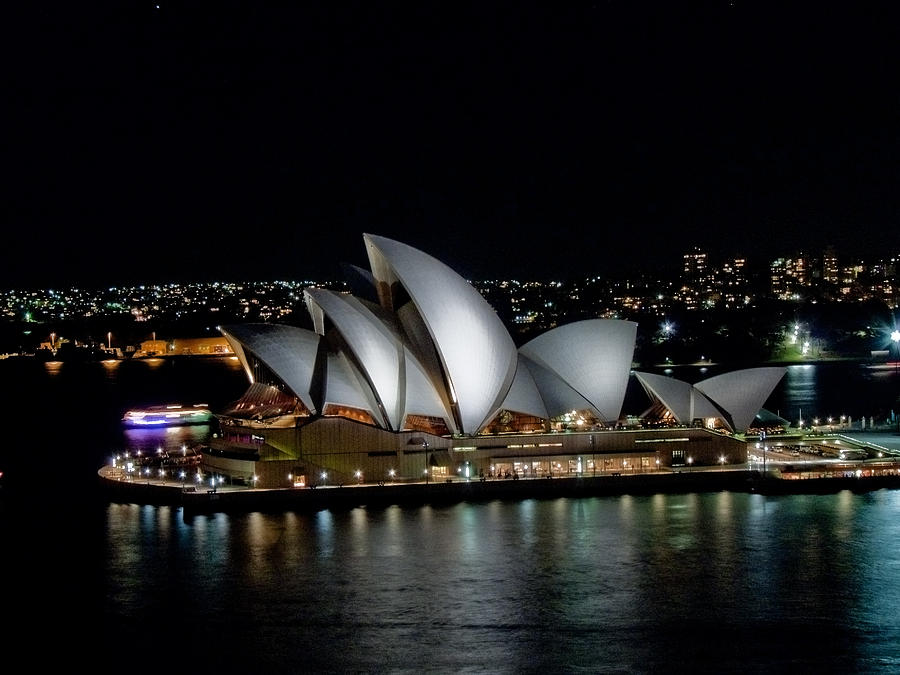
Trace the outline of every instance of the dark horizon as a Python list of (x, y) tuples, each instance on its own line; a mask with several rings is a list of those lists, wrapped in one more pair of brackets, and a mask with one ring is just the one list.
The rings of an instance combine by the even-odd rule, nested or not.
[(712, 256), (787, 257), (832, 246), (854, 259), (896, 246), (898, 155), (898, 29), (893, 4), (841, 7), (733, 1), (674, 6), (669, 3), (577, 3), (559, 8), (514, 4), (438, 3), (412, 8), (351, 3), (333, 7), (279, 7), (237, 2), (205, 5), (160, 2), (16, 8), (9, 13), (10, 38), (8, 157), (14, 172), (2, 208), (4, 231), (0, 286), (73, 286), (225, 279), (339, 278), (341, 261), (365, 266), (364, 231), (403, 241), (440, 259), (467, 278), (545, 278), (618, 274), (669, 265), (674, 251), (702, 245)]
[[(878, 246), (853, 248), (853, 254), (832, 245), (778, 249), (766, 243), (750, 255), (722, 247), (706, 247), (689, 241), (680, 248), (670, 242), (664, 252), (642, 245), (617, 251), (614, 264), (609, 264), (598, 256), (594, 265), (582, 261), (591, 259), (590, 251), (578, 250), (556, 252), (537, 247), (529, 254), (518, 251), (504, 257), (504, 251), (482, 250), (470, 256), (426, 241), (434, 250), (421, 249), (472, 282), (503, 280), (547, 282), (574, 282), (594, 278), (616, 281), (677, 281), (683, 277), (684, 256), (697, 251), (707, 254), (707, 267), (712, 269), (737, 258), (745, 259), (744, 274), (750, 282), (764, 282), (773, 260), (805, 258), (810, 269), (818, 269), (827, 250), (835, 254), (840, 268), (855, 265), (870, 267), (900, 259), (900, 245), (890, 248), (885, 243)], [(350, 283), (347, 265), (369, 270), (361, 232), (356, 252), (348, 245), (329, 252), (331, 256), (297, 267), (270, 265), (241, 266), (227, 265), (215, 266), (189, 265), (175, 270), (168, 264), (133, 266), (128, 250), (106, 251), (102, 260), (95, 257), (91, 266), (77, 269), (65, 263), (58, 269), (41, 266), (41, 260), (27, 260), (39, 271), (29, 274), (0, 273), (0, 291), (20, 290), (25, 291), (74, 289), (93, 290), (176, 284), (296, 282), (301, 283)], [(217, 244), (197, 245), (211, 257), (226, 258), (237, 253), (225, 250), (213, 251)], [(414, 247), (415, 236), (397, 240)], [(546, 256), (535, 262), (532, 256)]]

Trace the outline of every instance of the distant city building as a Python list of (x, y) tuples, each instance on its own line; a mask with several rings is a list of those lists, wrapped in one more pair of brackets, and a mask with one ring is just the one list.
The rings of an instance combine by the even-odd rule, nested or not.
[(184, 355), (200, 355), (221, 356), (234, 354), (226, 338), (218, 336), (207, 338), (175, 338), (171, 340), (161, 340), (155, 339), (141, 342), (139, 349), (134, 352), (133, 358)]
[(809, 285), (808, 258), (801, 253), (793, 258), (777, 258), (770, 263), (770, 271), (771, 292), (774, 297), (784, 300), (800, 299), (807, 294)]
[(695, 246), (692, 251), (683, 255), (682, 285), (680, 291), (680, 299), (687, 309), (697, 309), (704, 301), (708, 299), (713, 289), (713, 276), (708, 266), (708, 254)]
[(833, 246), (828, 246), (825, 250), (822, 261), (822, 277), (823, 281), (829, 284), (838, 285), (840, 278), (840, 271), (838, 258)]

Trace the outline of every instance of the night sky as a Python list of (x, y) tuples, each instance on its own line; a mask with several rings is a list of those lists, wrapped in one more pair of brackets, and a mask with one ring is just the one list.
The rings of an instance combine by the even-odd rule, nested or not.
[(645, 2), (189, 3), (188, 2), (44, 3), (5, 12), (4, 159), (0, 287), (83, 286), (172, 281), (339, 278), (341, 261), (367, 266), (363, 232), (396, 238), (433, 254), (470, 279), (607, 275), (670, 267), (695, 243), (717, 255), (743, 255), (756, 260), (835, 246), (842, 255), (875, 258), (900, 251), (897, 226), (900, 209), (900, 25), (896, 3)]

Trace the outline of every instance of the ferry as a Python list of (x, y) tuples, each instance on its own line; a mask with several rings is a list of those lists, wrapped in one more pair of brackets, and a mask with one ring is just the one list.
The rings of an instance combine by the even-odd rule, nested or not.
[(206, 404), (195, 404), (191, 406), (184, 406), (180, 404), (168, 404), (128, 410), (121, 419), (125, 425), (131, 427), (177, 426), (182, 425), (209, 424), (215, 417)]

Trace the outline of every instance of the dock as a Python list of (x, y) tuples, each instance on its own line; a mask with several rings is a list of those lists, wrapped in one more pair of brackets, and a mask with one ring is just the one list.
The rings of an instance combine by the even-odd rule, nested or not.
[(545, 499), (731, 491), (775, 496), (789, 494), (827, 494), (849, 489), (856, 492), (900, 488), (900, 474), (864, 477), (840, 475), (793, 480), (745, 468), (626, 474), (585, 475), (565, 477), (522, 479), (456, 480), (442, 482), (390, 483), (261, 489), (242, 486), (224, 486), (213, 488), (185, 485), (175, 480), (127, 480), (104, 467), (98, 474), (103, 488), (111, 500), (153, 504), (164, 504), (183, 507), (186, 513), (299, 511), (312, 512), (328, 509), (383, 508), (394, 505), (409, 507), (503, 500)]

